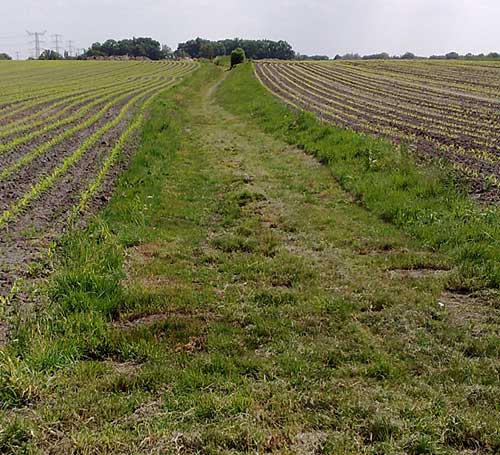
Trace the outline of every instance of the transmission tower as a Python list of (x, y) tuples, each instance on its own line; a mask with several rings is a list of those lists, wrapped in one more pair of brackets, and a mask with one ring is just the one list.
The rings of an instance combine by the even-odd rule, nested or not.
[(40, 39), (40, 37), (45, 35), (46, 31), (42, 32), (31, 32), (27, 31), (28, 35), (30, 36), (34, 36), (34, 41), (32, 42), (34, 45), (35, 58), (38, 59), (40, 55), (40, 44), (44, 42)]
[(59, 54), (60, 54), (60, 40), (62, 37), (62, 35), (60, 34), (56, 34), (52, 35), (52, 36), (55, 47), (55, 51)]
[(68, 43), (68, 52), (69, 56), (72, 56), (73, 50), (73, 43), (75, 43), (71, 40), (69, 40)]

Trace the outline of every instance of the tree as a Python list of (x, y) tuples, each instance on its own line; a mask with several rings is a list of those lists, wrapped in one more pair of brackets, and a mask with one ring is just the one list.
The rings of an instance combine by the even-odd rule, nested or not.
[(107, 55), (101, 50), (101, 44), (98, 42), (92, 44), (90, 48), (85, 54), (86, 57), (103, 57)]
[(174, 58), (174, 53), (171, 48), (167, 45), (163, 44), (161, 49), (162, 55), (164, 59), (166, 59), (170, 60)]
[(94, 43), (84, 56), (89, 57), (98, 57), (123, 56), (128, 55), (134, 57), (146, 57), (152, 60), (158, 60), (164, 57), (160, 43), (157, 41), (147, 37), (134, 38), (130, 39), (125, 39), (118, 41), (110, 39), (106, 41), (102, 44), (98, 42)]
[(39, 60), (62, 60), (63, 58), (60, 54), (55, 51), (49, 49), (45, 49), (41, 54), (40, 53)]
[(450, 52), (445, 55), (446, 60), (447, 59), (459, 59), (460, 57), (460, 55), (456, 52)]
[(346, 60), (357, 60), (361, 58), (359, 54), (355, 53), (347, 53), (341, 57), (341, 59)]
[(12, 57), (6, 53), (0, 53), (0, 60), (12, 60)]
[(381, 53), (368, 55), (363, 56), (362, 59), (367, 60), (385, 60), (390, 59), (390, 57), (388, 53), (384, 52)]
[(214, 46), (212, 43), (208, 42), (204, 42), (200, 47), (199, 52), (199, 57), (208, 59), (212, 59), (214, 57), (215, 51)]
[(190, 58), (191, 57), (186, 51), (177, 49), (174, 53), (175, 58), (180, 59)]
[(401, 59), (406, 60), (411, 60), (416, 58), (415, 54), (414, 54), (411, 52), (407, 52), (401, 56)]
[(243, 63), (245, 60), (245, 52), (242, 48), (238, 48), (234, 50), (233, 50), (231, 54), (231, 68), (232, 68), (237, 65)]
[(107, 39), (100, 47), (100, 51), (104, 54), (109, 56), (113, 55), (117, 55), (118, 49), (118, 42), (112, 39)]
[(294, 58), (295, 60), (304, 61), (325, 61), (330, 59), (329, 56), (323, 55), (310, 55), (296, 54)]

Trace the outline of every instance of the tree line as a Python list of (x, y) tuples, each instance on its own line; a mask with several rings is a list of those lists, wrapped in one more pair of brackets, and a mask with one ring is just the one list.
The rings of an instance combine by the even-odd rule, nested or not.
[(444, 55), (432, 55), (428, 58), (433, 59), (500, 59), (500, 53), (496, 52), (491, 52), (487, 54), (482, 53), (476, 54), (468, 53), (464, 55), (460, 55), (459, 53), (455, 52), (450, 52)]
[[(212, 59), (216, 57), (230, 55), (235, 49), (243, 49), (248, 59), (277, 59), (288, 60), (293, 59), (296, 55), (291, 45), (285, 41), (259, 40), (250, 40), (237, 38), (214, 41), (198, 38), (187, 41), (183, 43), (179, 43), (175, 51), (151, 38), (136, 38), (119, 40), (109, 39), (102, 43), (96, 41), (80, 58), (90, 58), (122, 56), (137, 57), (144, 57), (154, 60), (188, 58), (201, 58)], [(312, 59), (319, 59), (313, 55)]]
[(456, 52), (451, 52), (441, 55), (432, 55), (429, 57), (420, 57), (411, 52), (407, 52), (401, 55), (390, 55), (386, 52), (371, 54), (362, 56), (356, 53), (349, 53), (342, 55), (336, 55), (333, 60), (399, 60), (428, 59), (435, 60), (440, 59), (444, 60), (465, 59), (500, 59), (500, 53), (494, 52), (487, 54), (482, 53), (480, 54), (475, 54), (469, 53), (462, 55)]
[(199, 38), (193, 39), (179, 44), (174, 54), (175, 57), (179, 57), (204, 58), (211, 59), (215, 57), (230, 55), (235, 49), (243, 49), (247, 58), (252, 59), (275, 59), (290, 60), (295, 57), (295, 53), (291, 45), (285, 41), (258, 40), (250, 40), (237, 38), (214, 41)]
[(291, 45), (285, 41), (257, 40), (246, 40), (237, 38), (212, 41), (198, 38), (179, 44), (175, 51), (165, 45), (161, 46), (159, 42), (150, 38), (138, 38), (119, 40), (110, 39), (102, 43), (94, 43), (82, 57), (86, 58), (119, 56), (140, 57), (145, 57), (153, 60), (187, 58), (203, 58), (210, 59), (220, 56), (230, 55), (235, 49), (244, 49), (247, 58), (254, 59), (260, 59), (271, 58), (287, 60), (293, 59), (295, 55)]
[(97, 57), (128, 56), (131, 57), (145, 57), (154, 60), (159, 60), (165, 58), (165, 55), (159, 42), (149, 37), (142, 37), (136, 38), (119, 40), (109, 39), (102, 43), (98, 42), (92, 44), (90, 48), (86, 52), (83, 56), (88, 58)]
[[(198, 38), (179, 44), (175, 51), (153, 39), (148, 37), (135, 37), (131, 39), (114, 40), (110, 39), (103, 42), (95, 42), (77, 59), (104, 58), (126, 56), (136, 58), (147, 58), (153, 60), (188, 58), (201, 58), (212, 59), (219, 56), (227, 56), (237, 49), (243, 49), (247, 58), (252, 59), (276, 59), (289, 60), (297, 57), (291, 45), (285, 41), (259, 40), (250, 40), (237, 38), (214, 41)], [(42, 60), (57, 60), (65, 58), (75, 58), (68, 55), (62, 55), (48, 48), (38, 58)], [(323, 59), (325, 56), (301, 56), (308, 59)], [(6, 53), (4, 59), (11, 58)]]

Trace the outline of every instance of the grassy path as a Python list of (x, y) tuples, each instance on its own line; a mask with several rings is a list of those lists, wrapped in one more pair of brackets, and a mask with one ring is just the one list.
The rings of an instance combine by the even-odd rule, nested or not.
[(216, 97), (221, 70), (206, 67), (173, 95), (164, 95), (154, 110), (140, 150), (109, 208), (90, 229), (63, 244), (64, 263), (49, 291), (51, 308), (19, 333), (18, 345), (9, 353), (29, 352), (12, 364), (12, 393), (2, 397), (12, 405), (1, 414), (0, 451), (58, 453), (302, 453), (492, 453), (500, 449), (498, 394), (498, 367), (494, 309), (484, 297), (468, 298), (443, 291), (452, 273), (446, 258), (427, 251), (357, 205), (338, 185), (326, 167), (224, 109)]

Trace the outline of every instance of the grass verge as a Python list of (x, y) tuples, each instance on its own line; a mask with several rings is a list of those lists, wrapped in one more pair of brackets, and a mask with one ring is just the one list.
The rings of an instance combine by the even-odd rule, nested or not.
[(267, 132), (274, 134), (289, 143), (298, 146), (314, 156), (328, 167), (344, 188), (356, 197), (358, 201), (383, 220), (403, 228), (405, 232), (420, 239), (426, 247), (444, 252), (452, 258), (460, 269), (461, 275), (455, 287), (468, 289), (482, 287), (500, 287), (500, 209), (496, 206), (481, 206), (470, 199), (462, 185), (454, 178), (447, 168), (429, 164), (418, 164), (403, 147), (397, 147), (383, 140), (322, 123), (310, 112), (295, 113), (272, 96), (254, 76), (252, 65), (248, 63), (233, 70), (218, 99), (233, 113), (256, 122)]

